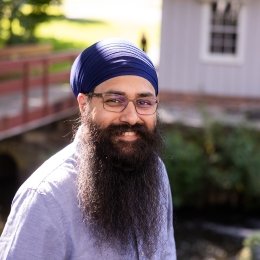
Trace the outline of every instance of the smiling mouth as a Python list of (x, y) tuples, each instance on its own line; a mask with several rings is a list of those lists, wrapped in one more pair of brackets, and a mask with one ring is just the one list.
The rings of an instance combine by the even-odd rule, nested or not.
[(134, 141), (138, 138), (138, 134), (134, 131), (125, 131), (127, 132), (123, 132), (119, 135), (117, 137), (118, 140), (127, 141)]

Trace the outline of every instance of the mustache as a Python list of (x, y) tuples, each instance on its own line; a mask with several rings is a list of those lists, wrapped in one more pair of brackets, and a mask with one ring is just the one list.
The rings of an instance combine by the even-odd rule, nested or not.
[(121, 135), (122, 133), (131, 131), (135, 132), (142, 137), (145, 137), (147, 133), (147, 132), (151, 132), (145, 125), (139, 124), (132, 125), (122, 124), (113, 124), (109, 126), (108, 126), (105, 131), (106, 131), (106, 134), (113, 135)]

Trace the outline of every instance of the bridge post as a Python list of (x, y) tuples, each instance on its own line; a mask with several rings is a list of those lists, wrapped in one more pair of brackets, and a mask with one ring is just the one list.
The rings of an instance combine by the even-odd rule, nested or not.
[(29, 92), (29, 62), (25, 61), (23, 64), (23, 74), (22, 79), (23, 77), (22, 86), (22, 94), (23, 92), (22, 99), (22, 112), (23, 112), (22, 116), (23, 122), (27, 122), (28, 118), (28, 114), (29, 104), (28, 105), (29, 96), (28, 98)]
[(49, 63), (47, 59), (44, 59), (42, 65), (43, 63), (43, 76), (42, 80), (43, 92), (43, 106), (44, 114), (46, 114), (48, 109), (48, 102), (49, 88), (48, 90), (49, 84)]

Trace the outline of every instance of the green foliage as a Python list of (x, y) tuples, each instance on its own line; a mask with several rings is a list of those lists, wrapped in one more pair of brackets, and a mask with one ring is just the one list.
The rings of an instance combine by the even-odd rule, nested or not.
[(203, 173), (205, 169), (203, 158), (203, 149), (191, 140), (187, 140), (178, 129), (172, 129), (167, 131), (165, 135), (165, 141), (166, 147), (165, 160), (166, 166), (169, 172), (170, 182), (177, 185), (172, 185), (173, 190), (174, 194), (174, 201), (176, 206), (182, 205), (183, 203), (190, 204), (193, 202), (193, 194), (199, 194), (203, 187)]
[[(148, 52), (158, 48), (159, 44), (160, 26), (159, 20), (155, 19), (145, 19), (145, 21), (134, 20), (130, 23), (128, 19), (123, 19), (119, 22), (116, 20), (100, 19), (69, 19), (63, 16), (62, 8), (58, 5), (52, 5), (46, 7), (46, 12), (48, 15), (48, 19), (38, 24), (35, 29), (34, 35), (34, 39), (41, 43), (47, 42), (52, 44), (54, 51), (68, 49), (76, 49), (81, 50), (93, 43), (101, 39), (119, 37), (129, 40), (137, 45), (140, 45), (140, 35), (145, 32), (149, 42), (148, 47)], [(8, 9), (0, 7), (0, 14), (4, 9), (5, 17), (0, 15), (0, 47), (4, 47), (10, 36), (10, 22), (9, 15), (10, 17), (9, 7)], [(17, 36), (15, 40), (19, 43), (26, 42), (22, 38), (25, 31), (21, 29), (18, 18), (13, 23), (14, 32)], [(31, 5), (24, 3), (21, 10), (24, 16), (32, 12)], [(0, 5), (4, 2), (11, 2), (11, 0), (0, 0)], [(94, 0), (89, 0), (89, 6), (96, 1)]]
[(1, 39), (4, 39), (7, 45), (12, 45), (20, 43), (33, 43), (37, 41), (37, 39), (35, 36), (35, 31), (38, 25), (43, 22), (49, 19), (48, 8), (52, 5), (60, 4), (61, 0), (11, 0), (0, 0), (0, 33)]
[(241, 127), (226, 127), (216, 124), (211, 124), (202, 129), (197, 129), (181, 126), (171, 126), (167, 128), (165, 132), (166, 150), (164, 158), (172, 187), (175, 206), (192, 206), (196, 207), (206, 205), (223, 205), (235, 207), (243, 207), (246, 209), (259, 207), (260, 203), (260, 146), (259, 148), (260, 134), (258, 131)]

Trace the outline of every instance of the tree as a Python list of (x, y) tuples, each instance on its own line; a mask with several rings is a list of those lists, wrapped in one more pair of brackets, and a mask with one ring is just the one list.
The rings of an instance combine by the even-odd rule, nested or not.
[[(48, 14), (47, 10), (50, 5), (61, 4), (62, 0), (0, 0), (0, 37), (4, 40), (7, 45), (13, 45), (19, 43), (32, 43), (37, 41), (35, 34), (35, 30), (37, 26), (41, 23), (45, 21), (50, 17)], [(26, 12), (24, 11), (24, 7), (26, 7)]]

